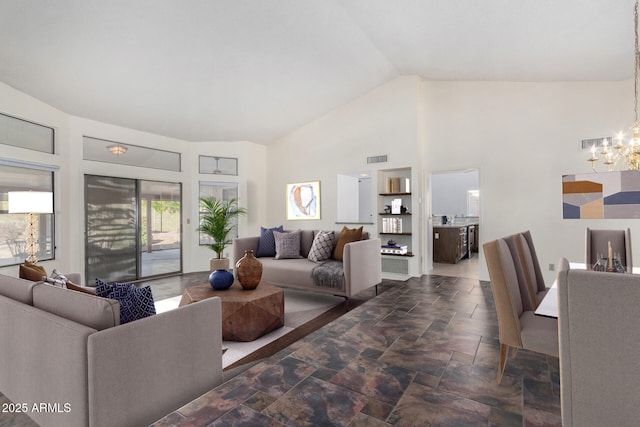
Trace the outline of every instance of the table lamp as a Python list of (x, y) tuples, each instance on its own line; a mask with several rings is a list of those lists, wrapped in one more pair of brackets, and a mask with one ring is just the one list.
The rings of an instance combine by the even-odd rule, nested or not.
[(48, 214), (53, 213), (53, 194), (50, 192), (28, 191), (10, 191), (8, 194), (8, 214), (20, 213), (27, 214), (25, 219), (27, 226), (26, 250), (28, 255), (25, 261), (36, 264), (38, 260), (36, 255), (39, 250), (38, 240), (37, 236), (38, 230), (37, 218), (33, 214)]

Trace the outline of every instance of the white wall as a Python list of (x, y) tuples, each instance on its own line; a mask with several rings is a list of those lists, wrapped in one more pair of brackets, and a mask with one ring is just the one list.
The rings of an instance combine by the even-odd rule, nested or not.
[[(633, 82), (534, 83), (486, 82), (423, 82), (415, 76), (402, 76), (381, 86), (265, 147), (248, 142), (233, 143), (219, 142), (191, 143), (73, 117), (0, 83), (0, 111), (56, 128), (59, 155), (49, 155), (2, 145), (1, 157), (58, 165), (56, 210), (57, 260), (44, 266), (79, 271), (82, 265), (82, 174), (86, 172), (182, 182), (186, 202), (183, 227), (185, 272), (205, 269), (208, 250), (198, 247), (193, 219), (197, 217), (197, 182), (210, 179), (197, 173), (197, 154), (239, 157), (241, 195), (249, 211), (241, 235), (256, 235), (260, 225), (273, 226), (282, 224), (287, 228), (335, 229), (337, 173), (369, 171), (405, 167), (413, 167), (412, 184), (415, 202), (413, 212), (421, 226), (426, 221), (423, 212), (430, 212), (429, 195), (424, 193), (430, 173), (477, 168), (480, 172), (480, 243), (527, 229), (531, 230), (547, 282), (551, 283), (555, 274), (547, 269), (562, 255), (576, 262), (584, 258), (584, 228), (634, 228), (640, 220), (563, 220), (561, 209), (561, 175), (588, 172), (587, 153), (579, 150), (580, 139), (613, 135), (620, 129), (627, 130), (633, 124)], [(80, 140), (84, 132), (103, 138), (179, 151), (185, 158), (183, 173), (171, 173), (82, 161)], [(321, 219), (316, 221), (286, 221), (286, 183), (321, 180)], [(424, 269), (414, 261), (412, 275), (428, 272), (431, 255), (428, 233), (414, 230), (414, 252), (423, 245)], [(389, 155), (387, 163), (366, 165), (367, 156)], [(481, 250), (481, 278), (489, 279)], [(8, 274), (17, 274), (17, 268), (0, 269)]]
[[(212, 253), (208, 248), (199, 246), (196, 232), (198, 215), (198, 181), (236, 181), (240, 183), (239, 192), (240, 205), (248, 208), (248, 216), (240, 221), (240, 235), (255, 235), (259, 230), (259, 225), (265, 221), (266, 188), (266, 147), (249, 142), (209, 142), (193, 143), (125, 128), (68, 115), (32, 97), (0, 83), (0, 112), (52, 127), (56, 130), (56, 154), (48, 154), (2, 145), (0, 157), (57, 166), (55, 187), (56, 197), (56, 260), (40, 262), (49, 271), (56, 267), (62, 271), (84, 271), (84, 265), (84, 174), (91, 174), (182, 183), (183, 199), (183, 272), (208, 270)], [(88, 161), (82, 160), (82, 139), (84, 135), (181, 153), (183, 171), (175, 172)], [(217, 155), (238, 158), (239, 173), (238, 177), (215, 175), (200, 175), (198, 169), (198, 157), (200, 155)], [(17, 276), (18, 268), (14, 266), (0, 269), (3, 273)]]
[[(587, 152), (578, 150), (582, 139), (614, 135), (620, 129), (627, 131), (633, 123), (633, 81), (618, 82), (546, 83), (470, 82), (426, 82), (424, 87), (426, 144), (424, 162), (428, 172), (474, 168), (480, 169), (480, 243), (513, 233), (530, 229), (548, 286), (554, 279), (555, 273), (548, 270), (549, 263), (556, 264), (561, 255), (577, 262), (584, 259), (584, 227), (601, 228), (637, 227), (639, 220), (563, 220), (561, 206), (561, 179), (563, 174), (588, 172)], [(484, 257), (481, 250), (481, 278), (488, 279)]]
[[(267, 226), (284, 225), (285, 229), (340, 229), (342, 225), (336, 225), (337, 199), (337, 174), (364, 171), (373, 171), (391, 168), (412, 167), (416, 178), (411, 181), (419, 184), (420, 159), (418, 155), (420, 80), (415, 75), (397, 78), (385, 84), (270, 144), (267, 150), (269, 198), (267, 202)], [(291, 183), (320, 180), (321, 186), (321, 220), (286, 221), (286, 184)], [(388, 162), (367, 165), (367, 157), (388, 154)], [(375, 226), (365, 224), (364, 229), (377, 235)], [(419, 243), (419, 234), (414, 229), (415, 249)], [(412, 274), (418, 274), (417, 260), (413, 260), (414, 266)], [(414, 185), (413, 192), (419, 192), (419, 186)], [(378, 204), (372, 201), (373, 207)]]
[(459, 216), (467, 216), (468, 190), (477, 190), (479, 187), (479, 175), (476, 169), (471, 171), (458, 171), (454, 172), (438, 173), (431, 175), (432, 210), (432, 214), (436, 215)]

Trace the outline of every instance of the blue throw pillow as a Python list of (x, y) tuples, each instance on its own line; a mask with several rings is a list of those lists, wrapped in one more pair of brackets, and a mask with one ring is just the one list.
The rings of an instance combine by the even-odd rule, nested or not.
[(115, 282), (110, 284), (96, 278), (96, 295), (101, 297), (113, 299), (119, 301), (120, 305), (120, 324), (126, 323), (156, 314), (153, 296), (149, 286), (139, 288), (131, 283), (121, 283)]
[(282, 224), (281, 226), (271, 228), (267, 228), (261, 227), (260, 237), (257, 251), (255, 255), (257, 257), (276, 257), (276, 249), (275, 238), (273, 232), (275, 231), (280, 232), (284, 232)]

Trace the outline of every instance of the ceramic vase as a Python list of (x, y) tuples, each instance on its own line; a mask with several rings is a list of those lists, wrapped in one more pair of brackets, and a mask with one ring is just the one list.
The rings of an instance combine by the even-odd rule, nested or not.
[(211, 286), (214, 290), (226, 290), (230, 288), (234, 281), (234, 277), (232, 273), (227, 270), (223, 269), (217, 269), (210, 274), (209, 278), (209, 282)]
[(244, 255), (236, 264), (235, 270), (236, 270), (238, 279), (242, 287), (247, 290), (252, 290), (256, 288), (260, 282), (263, 268), (262, 264), (254, 255), (253, 250), (246, 250)]

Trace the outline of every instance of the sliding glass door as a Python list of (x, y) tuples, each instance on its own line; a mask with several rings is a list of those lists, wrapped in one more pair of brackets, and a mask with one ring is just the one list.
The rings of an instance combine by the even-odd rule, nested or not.
[(149, 181), (139, 181), (140, 222), (141, 226), (140, 241), (140, 269), (141, 277), (146, 277), (178, 272), (182, 271), (181, 264), (181, 184)]
[(109, 282), (116, 281), (129, 281), (157, 275), (181, 272), (181, 185), (177, 183), (170, 183), (101, 176), (85, 175), (85, 193), (86, 209), (85, 214), (86, 234), (85, 249), (85, 271), (87, 283), (92, 283), (96, 277)]

